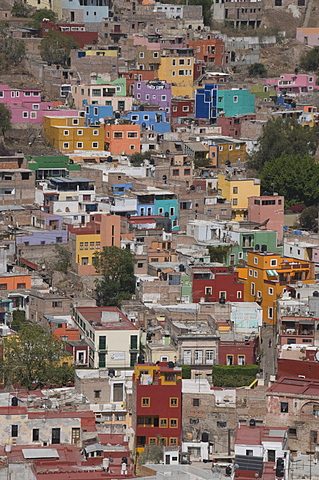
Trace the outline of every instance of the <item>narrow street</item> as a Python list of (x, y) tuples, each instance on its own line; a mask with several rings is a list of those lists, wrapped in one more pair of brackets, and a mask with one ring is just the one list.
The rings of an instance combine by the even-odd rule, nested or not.
[(266, 386), (270, 380), (270, 376), (276, 374), (277, 363), (276, 359), (277, 353), (277, 346), (276, 342), (277, 338), (276, 331), (276, 325), (269, 325), (267, 324), (262, 326), (261, 331), (261, 359), (260, 366), (262, 371), (261, 374), (261, 378), (264, 378)]

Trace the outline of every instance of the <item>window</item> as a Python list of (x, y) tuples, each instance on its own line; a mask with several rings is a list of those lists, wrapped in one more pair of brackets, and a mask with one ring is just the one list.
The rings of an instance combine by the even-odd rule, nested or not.
[(104, 336), (99, 336), (99, 350), (105, 350), (106, 348), (106, 336), (102, 335)]
[(144, 52), (139, 52), (139, 58), (144, 58)]
[(72, 122), (73, 125), (78, 125), (79, 124), (79, 120), (77, 119), (73, 119)]
[(277, 266), (277, 259), (271, 259), (270, 264), (272, 266)]
[(200, 406), (200, 399), (198, 398), (193, 398), (193, 406)]
[(138, 133), (136, 132), (127, 132), (127, 138), (136, 138), (138, 137)]
[(170, 407), (178, 407), (178, 398), (174, 397), (170, 398)]
[(182, 111), (184, 112), (188, 112), (189, 110), (189, 106), (182, 106)]
[(288, 402), (280, 402), (280, 412), (283, 413), (288, 413)]
[(253, 281), (251, 284), (251, 295), (254, 296), (255, 294), (255, 284)]
[(254, 264), (257, 265), (258, 265), (258, 257), (254, 257)]
[(88, 265), (89, 264), (88, 259), (88, 257), (82, 257), (82, 261), (81, 264), (84, 265)]
[(160, 428), (167, 428), (167, 418), (160, 418), (160, 425), (159, 423)]
[(51, 443), (54, 444), (59, 444), (60, 442), (60, 428), (52, 428), (52, 436)]
[(77, 142), (77, 148), (81, 149), (82, 147), (83, 149), (83, 143), (81, 142)]
[(253, 456), (253, 450), (249, 450), (251, 449), (247, 450), (246, 451), (246, 456)]
[(69, 134), (69, 130), (64, 130), (64, 133), (63, 131), (64, 136), (68, 136)]
[(170, 210), (170, 216), (174, 216), (175, 212), (175, 211), (174, 207), (171, 207)]
[[(169, 441), (169, 445), (172, 446), (176, 446), (178, 443), (178, 438), (174, 437), (170, 437)], [(173, 461), (174, 459), (176, 457), (173, 457)], [(177, 456), (176, 459), (177, 461)]]
[(143, 268), (143, 264), (144, 265), (142, 262), (138, 262), (137, 264), (137, 268)]
[(25, 289), (26, 287), (26, 283), (18, 283), (17, 285), (17, 289)]
[(238, 194), (238, 187), (233, 187), (233, 194)]
[(288, 437), (291, 438), (297, 438), (297, 429), (295, 428), (288, 428)]
[(138, 347), (138, 336), (136, 335), (131, 335), (130, 340), (130, 349), (132, 350), (136, 350)]
[(269, 319), (273, 319), (273, 309), (272, 307), (268, 307), (268, 317)]
[(32, 431), (32, 441), (34, 442), (39, 441), (39, 430), (38, 428), (34, 428)]
[(217, 421), (217, 427), (220, 428), (226, 428), (227, 426), (227, 422)]
[(201, 350), (195, 350), (194, 353), (194, 363), (198, 365), (203, 363), (203, 351)]
[(205, 354), (205, 358), (206, 364), (212, 365), (214, 362), (214, 351), (212, 350), (206, 350)]
[(180, 76), (184, 76), (184, 70), (178, 70), (178, 75)]
[(11, 437), (18, 437), (18, 425), (11, 425)]
[(172, 59), (172, 66), (176, 66), (176, 59)]
[(242, 292), (241, 291), (237, 291), (237, 299), (241, 299), (242, 297)]
[(173, 169), (172, 174), (174, 176), (179, 176), (179, 169)]
[(170, 418), (170, 428), (178, 428), (178, 419), (176, 419), (172, 418), (171, 420)]
[(40, 106), (39, 104), (33, 104), (32, 107), (34, 110), (39, 110)]
[(113, 401), (116, 402), (122, 402), (124, 398), (124, 396), (123, 383), (114, 383), (113, 386)]
[(94, 390), (94, 398), (98, 399), (101, 398), (101, 390)]
[(233, 99), (233, 103), (238, 103), (238, 96), (234, 96)]
[(52, 304), (52, 308), (61, 308), (62, 306), (62, 301), (53, 301)]
[(153, 58), (158, 58), (159, 56), (158, 52), (153, 52)]
[(238, 355), (238, 365), (245, 365), (245, 356), (243, 355)]
[(141, 402), (142, 407), (149, 407), (150, 405), (150, 398), (148, 397), (142, 397)]
[(249, 276), (253, 277), (251, 276), (253, 276), (253, 270), (251, 269), (250, 268), (248, 272)]
[(258, 278), (258, 271), (256, 270), (254, 270), (254, 278)]
[(317, 417), (319, 417), (319, 405), (315, 405), (313, 408), (313, 415)]
[(232, 203), (233, 203), (234, 206), (237, 206), (238, 204), (238, 199), (236, 198), (234, 198)]
[(123, 137), (123, 132), (119, 131), (115, 131), (113, 134), (113, 138), (122, 139)]
[(66, 149), (70, 148), (69, 147), (69, 143), (68, 142), (64, 142), (63, 144), (63, 148)]
[(28, 118), (28, 112), (26, 111), (24, 111), (22, 115), (23, 115), (23, 118)]
[(157, 443), (157, 439), (156, 437), (152, 437), (150, 438), (149, 439), (149, 445), (156, 445)]

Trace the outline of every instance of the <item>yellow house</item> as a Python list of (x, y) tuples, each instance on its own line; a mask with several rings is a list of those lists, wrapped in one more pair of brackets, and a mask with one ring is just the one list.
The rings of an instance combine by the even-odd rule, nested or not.
[(231, 202), (232, 208), (232, 220), (239, 221), (247, 219), (248, 211), (248, 198), (252, 196), (260, 196), (260, 179), (232, 179), (225, 175), (218, 175), (218, 194), (226, 198), (226, 200)]
[(65, 117), (44, 116), (44, 137), (53, 145), (55, 149), (64, 152), (72, 152), (76, 150), (84, 151), (95, 150), (104, 150), (104, 125), (92, 126), (85, 126), (85, 118), (81, 117)]
[(27, 0), (26, 4), (31, 6), (37, 9), (45, 9), (52, 10), (56, 13), (58, 20), (62, 20), (62, 0)]
[(181, 56), (178, 55), (174, 56), (161, 56), (161, 62), (158, 68), (158, 78), (172, 84), (172, 96), (186, 96), (193, 97), (194, 90), (193, 86), (194, 70), (194, 57), (190, 55)]
[(263, 320), (270, 324), (276, 324), (276, 301), (288, 289), (287, 285), (296, 284), (300, 282), (305, 283), (314, 283), (314, 264), (310, 262), (302, 260), (297, 260), (294, 258), (282, 257), (278, 254), (256, 251), (250, 251), (247, 255), (247, 267), (243, 268), (238, 268), (239, 276), (244, 282), (244, 300), (250, 302), (256, 302), (260, 304), (263, 310)]

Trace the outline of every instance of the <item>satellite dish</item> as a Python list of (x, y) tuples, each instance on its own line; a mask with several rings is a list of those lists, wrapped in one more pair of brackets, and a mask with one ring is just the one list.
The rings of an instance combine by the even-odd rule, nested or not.
[(318, 363), (319, 361), (319, 351), (317, 351), (315, 355), (315, 359)]

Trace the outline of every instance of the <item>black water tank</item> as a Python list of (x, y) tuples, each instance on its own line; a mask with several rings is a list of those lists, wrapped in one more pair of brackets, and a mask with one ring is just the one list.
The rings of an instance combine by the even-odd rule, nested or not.
[(313, 297), (319, 297), (319, 292), (318, 291), (314, 291), (313, 293)]
[(249, 426), (252, 427), (256, 426), (256, 424), (255, 419), (251, 419), (249, 422)]
[(180, 264), (179, 267), (179, 272), (184, 272), (185, 270), (185, 266), (182, 264)]
[(110, 369), (108, 372), (108, 376), (112, 378), (113, 377), (115, 376), (115, 370), (114, 369)]
[(168, 363), (168, 368), (174, 368), (174, 362), (170, 361)]
[(225, 304), (226, 302), (225, 298), (223, 297), (222, 296), (219, 300), (220, 305), (221, 304)]
[(284, 476), (284, 460), (283, 458), (279, 458), (277, 459), (276, 470), (276, 477), (281, 478), (285, 477)]
[(18, 399), (15, 395), (13, 398), (12, 396), (11, 402), (11, 406), (15, 407), (18, 406)]
[(206, 443), (209, 442), (209, 436), (207, 432), (202, 432), (201, 437), (201, 441)]
[(128, 457), (124, 456), (122, 458), (122, 463), (128, 464), (126, 463), (128, 463), (127, 458)]

